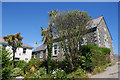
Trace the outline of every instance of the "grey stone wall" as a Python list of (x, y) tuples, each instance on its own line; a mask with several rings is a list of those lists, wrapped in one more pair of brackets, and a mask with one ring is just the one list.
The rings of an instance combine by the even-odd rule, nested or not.
[(43, 51), (42, 49), (43, 53), (43, 58), (40, 58), (40, 53), (41, 51), (36, 52), (37, 54), (37, 59), (42, 61), (45, 60), (46, 60), (46, 50)]
[(113, 53), (114, 55), (113, 49), (112, 38), (111, 40), (110, 34), (105, 23), (104, 19), (102, 18), (101, 22), (100, 23), (97, 27), (97, 34), (96, 32), (97, 36), (97, 46), (101, 47), (105, 47), (110, 48), (111, 52), (111, 57)]
[(86, 35), (85, 35), (87, 42), (87, 44), (97, 45), (97, 39), (96, 30), (97, 29), (93, 30)]

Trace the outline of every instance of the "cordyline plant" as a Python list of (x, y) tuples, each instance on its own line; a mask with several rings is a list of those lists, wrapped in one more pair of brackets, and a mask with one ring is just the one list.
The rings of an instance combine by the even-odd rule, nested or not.
[[(47, 73), (50, 73), (50, 67), (51, 55), (52, 51), (53, 39), (52, 28), (52, 24), (50, 23), (48, 23), (49, 26), (50, 27), (45, 30), (41, 27), (41, 35), (43, 36), (42, 41), (44, 41), (44, 44), (48, 45), (47, 46), (48, 53), (47, 60)], [(49, 18), (50, 16), (49, 20), (51, 20), (52, 16), (55, 16), (57, 12), (56, 10), (55, 15), (53, 11), (52, 11), (50, 12), (49, 13)]]
[(21, 42), (23, 38), (23, 37), (20, 36), (20, 33), (19, 33), (12, 35), (8, 35), (2, 38), (9, 43), (7, 44), (12, 47), (13, 53), (13, 68), (15, 64), (14, 59), (15, 61), (15, 53), (17, 48), (22, 46), (23, 43)]
[(82, 38), (87, 34), (88, 28), (92, 27), (91, 26), (91, 22), (92, 23), (90, 19), (91, 17), (92, 16), (88, 16), (87, 12), (85, 12), (77, 10), (72, 10), (74, 11), (57, 12), (59, 11), (52, 11), (51, 14), (53, 14), (50, 18), (50, 22), (48, 23), (52, 24), (52, 30), (54, 34), (59, 40), (61, 43), (61, 45), (62, 47), (67, 60), (70, 64), (71, 66), (71, 70), (75, 69), (73, 68), (77, 66), (77, 62), (78, 64), (81, 56), (80, 52), (81, 54)]

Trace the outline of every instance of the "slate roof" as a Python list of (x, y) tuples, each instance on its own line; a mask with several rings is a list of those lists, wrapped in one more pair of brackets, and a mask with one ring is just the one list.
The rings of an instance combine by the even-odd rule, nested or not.
[(42, 51), (40, 50), (44, 50), (48, 47), (44, 44), (40, 45), (39, 47), (35, 48), (36, 49), (32, 52)]
[[(4, 44), (7, 45), (9, 44), (5, 41), (4, 41), (3, 37), (0, 36), (0, 44)], [(22, 45), (23, 48), (34, 48), (24, 43)]]

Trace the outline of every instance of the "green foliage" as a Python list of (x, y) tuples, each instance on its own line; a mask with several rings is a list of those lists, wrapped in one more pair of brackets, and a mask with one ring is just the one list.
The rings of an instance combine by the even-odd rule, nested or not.
[[(42, 61), (32, 58), (31, 59), (28, 63), (24, 64), (24, 67), (23, 65), (22, 70), (24, 73), (25, 75), (28, 71), (29, 73), (31, 69), (33, 71), (37, 70), (40, 66), (41, 68), (42, 62)], [(33, 66), (35, 69), (35, 70), (33, 70)]]
[(15, 67), (18, 67), (22, 69), (25, 65), (27, 63), (23, 60), (19, 60), (21, 61), (15, 61)]
[(104, 72), (102, 71), (106, 71), (104, 70), (109, 66), (105, 65), (100, 66), (99, 67), (97, 66), (95, 67), (92, 73), (93, 75), (99, 73)]
[(11, 76), (12, 78), (15, 77), (20, 76), (20, 73), (21, 69), (19, 68), (15, 68), (13, 69), (12, 70)]
[[(107, 65), (106, 64), (110, 62), (108, 60), (107, 62), (106, 55), (106, 54), (110, 54), (110, 49), (108, 48), (104, 48), (96, 46), (90, 45), (84, 45), (82, 48), (82, 54), (81, 55), (85, 57), (84, 62), (85, 60), (85, 63), (81, 63), (82, 66), (81, 66), (84, 70), (88, 70), (93, 71), (96, 66), (99, 67), (103, 65)], [(81, 57), (80, 59), (82, 59)]]
[[(53, 33), (54, 34), (56, 38), (58, 38), (61, 43), (61, 45), (63, 49), (65, 56), (71, 67), (71, 70), (77, 69), (75, 68), (79, 66), (80, 65), (76, 64), (76, 62), (79, 63), (79, 57), (78, 57), (81, 52), (80, 49), (81, 49), (81, 45), (83, 36), (87, 33), (87, 29), (86, 26), (91, 27), (91, 22), (93, 21), (90, 21), (90, 16), (88, 16), (87, 12), (85, 12), (77, 10), (73, 10), (71, 11), (66, 11), (62, 12), (56, 11), (58, 12), (54, 11), (53, 11), (49, 14), (53, 14), (51, 17), (50, 21), (49, 23), (53, 24), (51, 25)], [(56, 15), (53, 15), (55, 14), (56, 12)]]
[(71, 73), (67, 75), (67, 78), (88, 78), (88, 77), (85, 73), (83, 69), (82, 70), (80, 66), (76, 71)]
[(102, 48), (103, 53), (108, 54), (110, 54), (111, 50), (108, 48)]
[[(71, 67), (69, 61), (68, 62), (65, 58), (63, 61), (53, 60), (50, 61), (50, 66), (49, 64), (50, 72), (51, 73), (56, 70), (58, 69), (62, 69), (63, 70), (67, 73), (68, 73), (72, 72)], [(44, 61), (42, 65), (42, 67), (47, 67), (47, 63), (46, 65), (47, 61)]]
[(50, 68), (49, 67), (51, 58), (52, 48), (53, 43), (52, 45), (53, 41), (53, 36), (51, 26), (51, 24), (49, 24), (49, 28), (45, 30), (41, 27), (41, 32), (42, 30), (41, 35), (43, 36), (42, 40), (42, 42), (43, 40), (45, 45), (46, 43), (48, 52), (47, 61), (47, 66), (46, 64), (47, 73), (50, 73)]
[(66, 78), (66, 75), (65, 71), (60, 69), (55, 69), (57, 70), (53, 71), (51, 76), (53, 77), (51, 78), (59, 79)]
[(43, 78), (47, 73), (46, 74), (46, 70), (43, 66), (43, 68), (38, 68), (40, 69), (35, 72), (35, 76), (38, 78)]
[(2, 69), (2, 80), (9, 80), (11, 77), (10, 78), (11, 70), (9, 67), (5, 67), (3, 68)]
[[(6, 48), (2, 48), (0, 51), (0, 54), (2, 58), (1, 60), (3, 61), (0, 61), (0, 64), (2, 64), (2, 80), (9, 80), (10, 79), (11, 69), (10, 61), (8, 61), (12, 58), (10, 56), (11, 52), (10, 54), (9, 52), (4, 49)], [(2, 51), (1, 52), (1, 50), (2, 50)]]
[(27, 72), (24, 77), (27, 78), (34, 78), (38, 79), (43, 78), (51, 78), (49, 74), (47, 74), (46, 69), (43, 67), (42, 67), (37, 70), (35, 71), (37, 72), (31, 73)]
[(15, 67), (14, 64), (15, 66), (14, 58), (15, 60), (15, 53), (17, 48), (22, 46), (23, 43), (21, 42), (23, 38), (23, 37), (20, 36), (20, 33), (19, 33), (12, 35), (8, 35), (2, 38), (9, 43), (7, 44), (11, 46), (12, 46), (13, 54), (13, 62), (12, 66)]

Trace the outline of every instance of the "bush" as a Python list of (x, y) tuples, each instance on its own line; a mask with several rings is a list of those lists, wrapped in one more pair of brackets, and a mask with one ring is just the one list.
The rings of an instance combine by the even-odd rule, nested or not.
[(15, 77), (20, 76), (20, 73), (21, 69), (19, 68), (14, 68), (12, 71), (11, 77)]
[(28, 64), (23, 60), (19, 60), (21, 61), (15, 61), (15, 67), (18, 67), (22, 69), (25, 65), (26, 64)]
[(88, 78), (88, 76), (86, 75), (84, 70), (83, 69), (82, 70), (80, 66), (76, 71), (71, 73), (67, 75), (67, 78)]
[[(0, 75), (2, 75), (2, 80), (9, 80), (11, 77), (10, 77), (10, 74), (11, 74), (11, 67), (13, 67), (10, 65), (10, 59), (12, 58), (10, 57), (11, 53), (9, 53), (8, 51), (5, 50), (5, 47), (4, 48), (2, 48), (2, 51), (0, 50), (0, 55), (2, 55), (0, 56), (1, 59), (0, 59), (0, 65), (2, 65), (2, 71), (1, 72), (2, 72), (2, 74), (0, 74)], [(1, 48), (0, 49), (1, 49)], [(2, 60), (2, 61), (1, 60)]]
[[(66, 74), (67, 73), (68, 73), (72, 72), (71, 67), (69, 61), (68, 62), (65, 58), (63, 61), (53, 60), (50, 61), (50, 73), (52, 73), (52, 72), (57, 70), (58, 69), (64, 70)], [(42, 67), (48, 68), (47, 67), (47, 61), (44, 61), (42, 65)]]
[(36, 72), (32, 73), (27, 72), (24, 77), (27, 78), (38, 78), (36, 79), (43, 78), (51, 78), (49, 74), (46, 73), (46, 69), (44, 67), (40, 67), (42, 68), (39, 68)]
[(29, 73), (33, 73), (38, 69), (40, 69), (38, 68), (42, 66), (42, 61), (32, 58), (31, 59), (28, 63), (26, 63), (22, 69), (22, 72), (23, 70), (24, 74)]
[(57, 70), (53, 71), (51, 76), (53, 77), (51, 78), (59, 79), (66, 78), (66, 75), (65, 71), (60, 69), (55, 69)]
[(2, 68), (2, 80), (8, 80), (12, 77), (10, 75), (11, 73), (11, 69), (8, 67), (4, 68)]
[(97, 66), (95, 67), (93, 72), (91, 73), (94, 74), (100, 73), (104, 71), (105, 71), (105, 70), (107, 66), (108, 65), (104, 65), (99, 67)]
[(110, 62), (110, 57), (108, 56), (110, 53), (110, 49), (108, 48), (104, 48), (96, 46), (90, 45), (85, 45), (82, 47), (82, 51), (81, 56), (82, 56), (86, 57), (84, 59), (82, 58), (79, 59), (84, 60), (84, 62), (81, 61), (80, 65), (81, 63), (82, 67), (81, 65), (82, 69), (87, 70), (93, 71), (96, 66), (99, 66), (97, 67), (104, 65), (105, 65)]
[(34, 73), (37, 79), (38, 78), (43, 78), (44, 75), (46, 75), (46, 70), (43, 66), (43, 68), (39, 68), (39, 70), (38, 70)]

